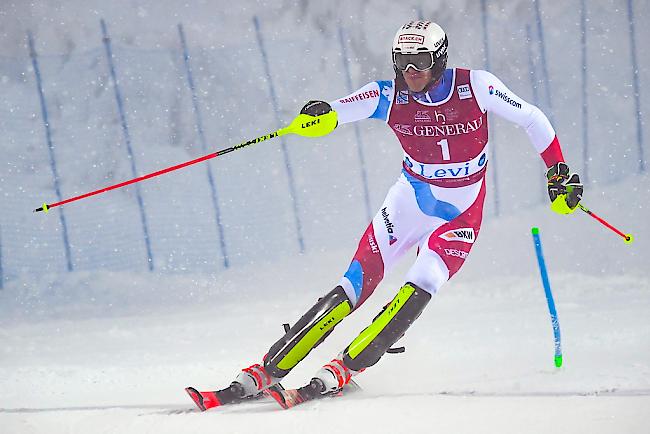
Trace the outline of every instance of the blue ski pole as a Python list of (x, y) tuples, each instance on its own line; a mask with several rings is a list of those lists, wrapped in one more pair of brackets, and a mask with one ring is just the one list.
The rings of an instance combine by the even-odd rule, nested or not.
[(555, 350), (554, 362), (556, 367), (561, 367), (563, 359), (561, 345), (561, 338), (559, 322), (551, 289), (546, 268), (539, 234), (539, 230), (536, 226), (531, 230), (535, 246), (538, 263), (543, 284), (552, 324), (554, 336)]

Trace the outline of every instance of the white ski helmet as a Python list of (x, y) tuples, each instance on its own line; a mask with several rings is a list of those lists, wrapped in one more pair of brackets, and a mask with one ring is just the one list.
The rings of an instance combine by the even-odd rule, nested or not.
[(402, 78), (402, 72), (410, 66), (421, 71), (431, 69), (433, 74), (432, 81), (437, 81), (446, 69), (448, 40), (444, 31), (438, 24), (428, 21), (412, 21), (399, 28), (394, 38), (392, 49), (392, 57), (394, 69), (398, 78)]

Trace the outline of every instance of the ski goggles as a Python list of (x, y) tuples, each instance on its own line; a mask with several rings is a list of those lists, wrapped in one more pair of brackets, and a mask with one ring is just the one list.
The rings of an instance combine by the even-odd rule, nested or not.
[(430, 52), (425, 52), (414, 54), (404, 54), (397, 52), (393, 54), (393, 62), (396, 68), (401, 71), (405, 71), (410, 66), (419, 71), (425, 71), (431, 69), (435, 65), (434, 53)]

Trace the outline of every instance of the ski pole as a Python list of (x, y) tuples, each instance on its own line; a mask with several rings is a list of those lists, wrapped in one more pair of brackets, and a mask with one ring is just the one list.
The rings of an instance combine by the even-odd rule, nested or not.
[(306, 137), (316, 137), (323, 136), (333, 131), (337, 124), (337, 113), (333, 110), (322, 115), (314, 116), (303, 114), (298, 115), (288, 126), (262, 136), (256, 138), (180, 164), (172, 166), (126, 181), (54, 203), (49, 204), (45, 203), (40, 207), (32, 212), (38, 212), (43, 211), (46, 213), (52, 208), (76, 201), (142, 181), (217, 157), (243, 148), (247, 146), (288, 134), (295, 134)]
[(561, 337), (559, 321), (554, 302), (544, 258), (539, 234), (539, 230), (536, 226), (531, 229), (539, 267), (548, 307), (551, 319), (554, 337), (554, 343), (555, 349), (554, 362), (556, 367), (561, 367), (563, 360), (561, 345)]
[(579, 203), (578, 205), (580, 209), (614, 232), (623, 238), (625, 243), (628, 244), (632, 243), (634, 239), (633, 238), (632, 234), (626, 234), (621, 231), (613, 226), (602, 218), (597, 215), (581, 204)]

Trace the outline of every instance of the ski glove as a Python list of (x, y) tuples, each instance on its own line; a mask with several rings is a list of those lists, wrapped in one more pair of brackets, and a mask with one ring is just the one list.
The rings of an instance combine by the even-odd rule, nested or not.
[(579, 175), (575, 173), (571, 173), (567, 164), (563, 162), (559, 162), (550, 167), (547, 172), (547, 186), (552, 210), (560, 214), (569, 214), (575, 211), (582, 197), (583, 189), (583, 185), (580, 181)]
[(319, 116), (331, 112), (332, 108), (329, 103), (325, 102), (326, 101), (311, 100), (304, 105), (299, 114), (306, 114), (312, 116)]

